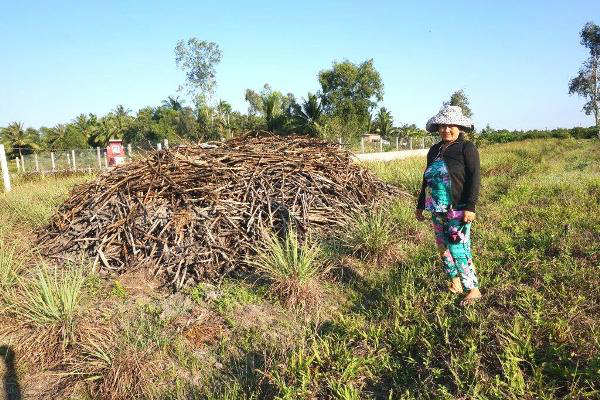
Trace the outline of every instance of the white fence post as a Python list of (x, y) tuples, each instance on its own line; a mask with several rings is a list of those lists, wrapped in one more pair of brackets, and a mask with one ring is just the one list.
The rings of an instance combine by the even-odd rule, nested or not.
[(168, 139), (165, 138), (164, 141), (164, 148), (167, 149), (169, 148), (169, 144)]
[(379, 148), (380, 152), (383, 152), (383, 139), (384, 138), (380, 137), (379, 144)]
[(74, 171), (76, 171), (76, 163), (75, 150), (71, 150), (72, 160), (72, 166)]
[(20, 172), (21, 168), (20, 167), (20, 159), (17, 155), (15, 159), (16, 164), (17, 172)]
[(411, 136), (409, 139), (409, 149), (412, 150), (413, 148), (413, 139)]
[(99, 170), (102, 170), (102, 161), (100, 149), (99, 147), (96, 147), (96, 153), (97, 159)]
[(129, 158), (133, 157), (132, 156), (132, 146), (130, 142), (128, 145), (127, 143), (127, 153)]
[(25, 156), (21, 156), (20, 160), (21, 164), (21, 170), (24, 174), (26, 172), (25, 165)]
[(423, 136), (421, 139), (421, 149), (424, 149), (425, 147), (425, 139)]
[(51, 152), (50, 155), (51, 159), (51, 163), (52, 171), (54, 172), (56, 169), (55, 161), (54, 152)]
[(4, 189), (6, 193), (7, 192), (11, 191), (11, 185), (10, 178), (4, 145), (0, 143), (0, 167), (2, 171)]
[(396, 150), (399, 150), (399, 138), (397, 135), (396, 140)]
[(162, 150), (162, 143), (158, 142), (160, 143), (157, 143), (157, 150), (160, 151)]
[(39, 172), (39, 164), (38, 155), (36, 152), (34, 155), (35, 164), (35, 168), (36, 172)]
[(365, 153), (365, 150), (364, 137), (361, 137), (361, 153)]

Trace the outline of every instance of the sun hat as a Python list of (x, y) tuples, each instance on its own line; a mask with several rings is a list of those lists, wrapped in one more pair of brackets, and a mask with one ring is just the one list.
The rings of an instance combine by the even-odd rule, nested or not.
[(437, 126), (441, 124), (448, 125), (455, 125), (464, 128), (469, 131), (474, 129), (474, 125), (469, 117), (464, 116), (462, 109), (458, 106), (444, 105), (436, 115), (428, 120), (426, 124), (426, 130), (429, 132), (433, 132), (437, 131)]

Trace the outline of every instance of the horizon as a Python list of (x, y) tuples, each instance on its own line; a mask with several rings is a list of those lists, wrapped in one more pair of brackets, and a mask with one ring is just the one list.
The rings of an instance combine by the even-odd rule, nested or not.
[(218, 43), (223, 53), (222, 61), (217, 67), (217, 87), (214, 99), (228, 101), (236, 111), (247, 113), (248, 104), (244, 99), (245, 89), (259, 90), (265, 83), (283, 93), (292, 93), (299, 99), (319, 90), (317, 74), (337, 61), (349, 60), (356, 63), (372, 58), (384, 84), (384, 99), (378, 104), (392, 112), (395, 126), (414, 123), (421, 129), (455, 90), (463, 89), (469, 98), (476, 128), (480, 130), (488, 124), (495, 129), (519, 130), (565, 128), (594, 125), (592, 116), (586, 116), (581, 109), (585, 99), (568, 95), (568, 80), (575, 76), (588, 55), (579, 42), (579, 32), (585, 22), (600, 14), (600, 3), (588, 1), (569, 3), (536, 1), (525, 4), (514, 2), (491, 6), (462, 2), (410, 5), (367, 5), (356, 2), (306, 3), (301, 9), (262, 2), (251, 8), (238, 3), (179, 4), (121, 5), (117, 3), (60, 5), (50, 7), (41, 2), (0, 5), (5, 20), (0, 31), (6, 39), (2, 45), (7, 61), (0, 68), (5, 94), (0, 101), (0, 127), (16, 121), (35, 128), (69, 122), (80, 114), (104, 115), (121, 104), (135, 115), (141, 107), (158, 107), (167, 96), (177, 96), (176, 88), (184, 82), (184, 74), (175, 67), (174, 48), (178, 40), (194, 37)]

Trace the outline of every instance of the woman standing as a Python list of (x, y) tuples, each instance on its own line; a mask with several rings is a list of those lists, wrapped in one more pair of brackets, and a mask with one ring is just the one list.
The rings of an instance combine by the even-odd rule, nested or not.
[(431, 212), (436, 242), (442, 261), (443, 266), (451, 281), (449, 290), (454, 293), (462, 293), (464, 288), (468, 292), (461, 304), (470, 304), (481, 297), (470, 250), (470, 233), (471, 223), (475, 218), (475, 208), (478, 197), (480, 184), (480, 164), (478, 151), (473, 143), (464, 139), (464, 132), (474, 129), (471, 120), (463, 114), (460, 107), (446, 105), (426, 123), (426, 131), (439, 133), (441, 140), (430, 148), (427, 157), (427, 163), (415, 215), (420, 222), (424, 220), (423, 211), (427, 210)]

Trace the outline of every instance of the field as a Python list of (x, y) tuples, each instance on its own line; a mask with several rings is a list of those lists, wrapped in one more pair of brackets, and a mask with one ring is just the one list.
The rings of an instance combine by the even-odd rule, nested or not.
[[(146, 398), (165, 399), (480, 399), (517, 398), (521, 399), (600, 398), (600, 143), (596, 140), (550, 139), (490, 145), (480, 150), (482, 161), (482, 190), (472, 237), (475, 262), (484, 298), (472, 307), (460, 307), (460, 298), (448, 291), (429, 226), (414, 219), (414, 198), (403, 199), (354, 222), (336, 237), (323, 238), (315, 249), (314, 272), (298, 301), (291, 302), (273, 287), (274, 274), (202, 284), (174, 294), (139, 270), (120, 276), (101, 276), (86, 259), (57, 269), (38, 256), (32, 243), (35, 229), (44, 224), (72, 186), (91, 177), (65, 178), (15, 183), (13, 192), (0, 196), (0, 351), (5, 361), (0, 367), (5, 398), (125, 399)], [(365, 165), (382, 178), (415, 195), (419, 190), (424, 159), (413, 159)]]

